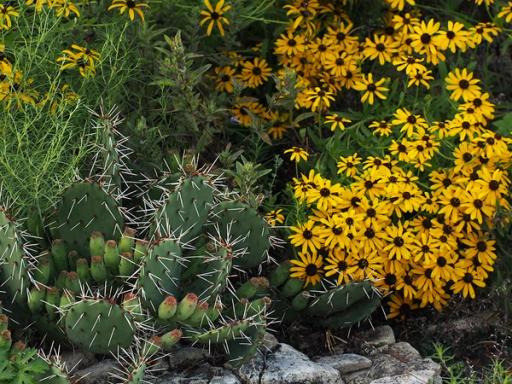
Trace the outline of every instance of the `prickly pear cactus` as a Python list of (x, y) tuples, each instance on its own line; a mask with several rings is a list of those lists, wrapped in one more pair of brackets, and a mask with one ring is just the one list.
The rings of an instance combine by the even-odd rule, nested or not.
[(6, 210), (0, 207), (0, 279), (2, 282), (2, 289), (7, 291), (8, 296), (14, 301), (24, 304), (27, 299), (27, 293), (30, 286), (30, 277), (28, 271), (28, 265), (25, 254), (21, 237), (15, 223), (9, 217)]
[(177, 244), (172, 240), (168, 239), (162, 239), (154, 244), (150, 249), (147, 256), (145, 257), (138, 281), (138, 286), (141, 292), (144, 306), (155, 312), (159, 305), (167, 295), (178, 295), (180, 288), (180, 280), (182, 268), (182, 255), (181, 250)]
[(199, 176), (194, 176), (186, 179), (179, 183), (173, 192), (168, 195), (165, 202), (156, 213), (152, 230), (153, 236), (179, 238), (181, 243), (187, 243), (202, 233), (204, 225), (208, 219), (208, 215), (214, 199), (213, 188), (205, 177)]
[(110, 352), (117, 352), (119, 348), (127, 348), (132, 344), (135, 334), (135, 322), (132, 315), (117, 304), (109, 302), (105, 300), (85, 299), (71, 305), (70, 307), (65, 309), (64, 321), (66, 334), (71, 342), (75, 345), (85, 350), (100, 354), (106, 354)]
[(116, 200), (103, 189), (100, 184), (92, 182), (80, 182), (72, 185), (64, 192), (52, 216), (49, 224), (53, 238), (61, 239), (65, 239), (68, 248), (77, 251), (82, 257), (89, 258), (91, 257), (89, 250), (89, 241), (91, 234), (95, 231), (101, 232), (105, 237), (106, 240), (118, 239), (121, 235), (124, 227), (124, 219)]
[(319, 326), (324, 328), (335, 329), (350, 327), (370, 318), (372, 314), (381, 304), (381, 295), (368, 280), (351, 282), (334, 288), (328, 289), (317, 287), (309, 291), (304, 289), (304, 281), (300, 279), (290, 278), (289, 273), (290, 262), (284, 261), (270, 274), (270, 282), (278, 296), (275, 301), (276, 305), (274, 307), (278, 315), (286, 321), (292, 321), (300, 319), (310, 322), (313, 326)]
[(235, 257), (233, 263), (238, 266), (249, 269), (257, 267), (268, 258), (268, 251), (270, 247), (270, 228), (266, 221), (257, 213), (255, 209), (241, 202), (235, 201), (224, 201), (214, 207), (211, 215), (212, 219), (208, 227), (208, 232), (213, 235), (216, 235), (228, 240), (232, 244)]

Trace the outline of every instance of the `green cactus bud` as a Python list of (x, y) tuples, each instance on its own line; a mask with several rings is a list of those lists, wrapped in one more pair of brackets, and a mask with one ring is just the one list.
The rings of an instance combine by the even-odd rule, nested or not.
[(11, 352), (14, 354), (25, 351), (27, 347), (27, 346), (23, 341), (19, 340), (20, 341), (15, 342), (12, 346)]
[(115, 240), (110, 240), (106, 242), (105, 246), (104, 261), (106, 266), (108, 270), (111, 274), (116, 275), (119, 273), (119, 266), (121, 259), (119, 249), (117, 244)]
[(61, 271), (60, 271), (59, 275), (55, 283), (55, 286), (59, 289), (63, 289), (66, 287), (66, 283), (68, 271), (63, 270)]
[(183, 334), (183, 332), (179, 329), (175, 329), (166, 333), (162, 336), (161, 337), (162, 346), (165, 351), (170, 351), (175, 344), (180, 340)]
[(48, 256), (45, 255), (38, 258), (38, 263), (36, 268), (34, 272), (34, 279), (42, 284), (49, 284), (51, 279), (53, 279), (54, 275), (54, 271), (53, 264)]
[(69, 268), (70, 270), (75, 271), (76, 269), (76, 262), (80, 257), (77, 251), (73, 250), (71, 250), (68, 254), (67, 259), (68, 257), (68, 262)]
[(80, 281), (83, 283), (88, 283), (91, 279), (91, 277), (89, 265), (87, 259), (83, 258), (81, 258), (77, 260), (77, 266), (76, 270)]
[(141, 264), (146, 254), (147, 254), (148, 248), (147, 242), (143, 240), (137, 240), (135, 244), (134, 257), (134, 261), (137, 265)]
[(9, 320), (7, 316), (4, 314), (0, 314), (0, 332), (5, 330), (8, 329), (8, 324)]
[(72, 272), (67, 273), (65, 284), (65, 288), (72, 292), (76, 292), (74, 293), (80, 292), (80, 285), (79, 278), (77, 272), (72, 271)]
[(60, 290), (55, 287), (50, 287), (46, 289), (45, 303), (45, 307), (50, 319), (55, 319), (57, 315), (56, 312), (58, 305), (59, 307), (60, 301), (60, 295), (59, 291)]
[(61, 296), (59, 304), (59, 306), (61, 309), (65, 309), (75, 302), (75, 301), (74, 297), (72, 293), (66, 290), (64, 290), (62, 295)]
[(91, 265), (90, 272), (93, 279), (98, 283), (102, 283), (106, 281), (108, 276), (107, 270), (102, 256), (92, 256), (91, 261)]
[(119, 272), (120, 276), (130, 276), (135, 272), (136, 266), (134, 262), (133, 261), (133, 254), (129, 252), (126, 252), (121, 254), (121, 258), (119, 266)]
[(209, 308), (209, 304), (205, 301), (200, 301), (202, 302), (199, 302), (194, 312), (186, 321), (187, 324), (193, 327), (200, 327), (204, 325), (207, 321), (207, 313)]
[(119, 242), (119, 252), (122, 253), (128, 252), (132, 253), (134, 249), (136, 230), (132, 229), (133, 228), (126, 227), (124, 230), (123, 234)]
[(93, 231), (91, 234), (89, 244), (90, 252), (91, 256), (104, 256), (105, 248), (105, 241), (104, 237), (102, 233), (97, 231)]
[(152, 356), (160, 351), (162, 347), (162, 341), (160, 337), (158, 336), (154, 336), (147, 340), (146, 340), (143, 346), (143, 348), (142, 355), (147, 357), (148, 358), (152, 357)]
[(271, 286), (276, 288), (279, 287), (287, 281), (289, 277), (289, 269), (291, 265), (291, 263), (287, 260), (283, 262), (278, 266), (278, 267), (271, 272), (269, 279)]
[(287, 298), (297, 295), (303, 288), (304, 284), (304, 280), (293, 278), (289, 278), (286, 282), (280, 289), (280, 293), (282, 297)]
[(208, 345), (212, 343), (224, 343), (225, 341), (233, 339), (240, 336), (241, 334), (251, 326), (251, 322), (244, 320), (239, 320), (222, 326), (218, 328), (213, 329), (203, 333), (190, 333), (189, 338), (194, 342)]
[(291, 303), (293, 309), (297, 311), (301, 311), (307, 308), (308, 305), (310, 300), (310, 296), (308, 292), (306, 291), (302, 291), (294, 297)]
[(67, 256), (68, 252), (67, 247), (63, 239), (56, 239), (52, 241), (51, 250), (51, 255), (57, 272), (70, 269), (69, 268)]
[(187, 319), (192, 315), (196, 308), (198, 303), (198, 298), (196, 294), (192, 293), (188, 293), (180, 302), (177, 309), (175, 316), (174, 315), (173, 320), (178, 321), (183, 321)]
[(255, 296), (259, 292), (265, 291), (269, 286), (269, 282), (267, 278), (263, 277), (253, 277), (245, 283), (236, 291), (236, 295), (239, 299), (241, 298), (245, 298), (249, 299)]
[(163, 321), (170, 320), (176, 313), (178, 306), (177, 299), (173, 296), (167, 296), (162, 302), (159, 306), (158, 309), (158, 318)]
[(207, 317), (209, 321), (214, 322), (219, 318), (223, 310), (223, 306), (221, 302), (217, 302), (212, 306), (210, 306), (206, 314)]
[(36, 285), (36, 286), (31, 289), (28, 296), (28, 301), (27, 303), (30, 310), (33, 314), (35, 314), (39, 313), (43, 310), (46, 293), (44, 287), (40, 287)]
[(9, 330), (3, 330), (0, 334), (0, 352), (6, 352), (10, 350), (12, 343), (11, 334)]

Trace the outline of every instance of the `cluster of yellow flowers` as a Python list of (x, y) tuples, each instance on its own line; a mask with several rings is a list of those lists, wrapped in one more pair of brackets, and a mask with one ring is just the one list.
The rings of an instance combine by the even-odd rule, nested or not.
[[(309, 209), (308, 220), (291, 227), (290, 242), (297, 248), (298, 256), (292, 263), (292, 276), (303, 279), (307, 287), (320, 283), (341, 285), (354, 280), (371, 279), (390, 299), (390, 317), (402, 316), (411, 309), (431, 305), (440, 311), (453, 294), (475, 298), (475, 287), (483, 287), (496, 259), (495, 241), (490, 237), (490, 230), (494, 228), (498, 206), (509, 211), (510, 205), (506, 199), (510, 183), (506, 173), (511, 165), (511, 140), (492, 131), (488, 125), (494, 118), (495, 108), (490, 95), (482, 90), (480, 82), (468, 68), (454, 68), (444, 79), (446, 89), (458, 107), (452, 119), (434, 122), (402, 105), (387, 119), (370, 122), (368, 126), (374, 135), (389, 137), (390, 143), (381, 156), (360, 157), (357, 153), (339, 158), (338, 166), (339, 182), (325, 178), (314, 170), (293, 180), (294, 196)], [(284, 7), (289, 18), (286, 30), (276, 41), (274, 51), (278, 67), (273, 71), (264, 57), (258, 57), (258, 47), (249, 58), (228, 52), (232, 65), (215, 68), (217, 89), (232, 94), (236, 85), (251, 95), (273, 75), (280, 81), (291, 70), (297, 75), (295, 109), (314, 111), (331, 130), (345, 130), (351, 121), (337, 112), (329, 111), (335, 100), (351, 91), (360, 92), (361, 103), (373, 104), (388, 97), (390, 79), (378, 75), (386, 71), (404, 82), (404, 86), (430, 88), (436, 67), (453, 54), (463, 53), (495, 38), (502, 30), (492, 22), (470, 25), (451, 20), (444, 24), (431, 18), (425, 19), (413, 0), (384, 0), (389, 7), (384, 28), (363, 38), (344, 10), (345, 1), (292, 0)], [(269, 109), (256, 98), (245, 96), (234, 103), (233, 114), (240, 125), (250, 126), (255, 116), (272, 124), (269, 133), (274, 139), (282, 139), (291, 126), (288, 114)], [(203, 13), (210, 34), (227, 6), (221, 1), (214, 7), (208, 2), (209, 12)], [(307, 161), (310, 154), (299, 146), (284, 151), (295, 162)], [(272, 225), (285, 222), (281, 209), (268, 213), (267, 219)], [(506, 22), (512, 21), (512, 1), (496, 15)], [(491, 5), (493, 1), (474, 0), (477, 5)], [(366, 67), (372, 68), (372, 72), (363, 72)]]
[[(322, 114), (325, 123), (344, 130), (347, 120), (335, 113), (325, 115), (334, 101), (350, 90), (360, 92), (361, 102), (373, 105), (378, 99), (385, 100), (389, 92), (389, 77), (378, 77), (379, 67), (388, 70), (394, 67), (396, 76), (404, 74), (407, 87), (422, 87), (429, 89), (434, 76), (432, 71), (440, 62), (444, 62), (448, 54), (453, 54), (473, 49), (484, 42), (492, 42), (501, 30), (498, 26), (490, 22), (467, 25), (457, 21), (448, 21), (445, 26), (433, 19), (423, 19), (420, 9), (404, 7), (415, 5), (413, 0), (386, 0), (390, 10), (385, 17), (386, 25), (381, 29), (362, 39), (342, 7), (347, 1), (332, 2), (318, 0), (302, 1), (296, 0), (284, 6), (289, 19), (286, 31), (276, 40), (274, 52), (279, 66), (273, 71), (264, 57), (257, 57), (259, 47), (254, 48), (255, 57), (245, 57), (233, 52), (227, 52), (232, 65), (216, 67), (215, 72), (217, 89), (232, 94), (235, 84), (248, 93), (235, 101), (232, 112), (237, 122), (245, 127), (251, 125), (255, 116), (268, 122), (270, 126), (268, 132), (274, 140), (281, 139), (291, 127), (289, 114), (270, 109), (253, 97), (251, 92), (266, 83), (273, 74), (281, 81), (291, 69), (297, 77), (295, 86), (298, 92), (295, 102), (296, 109), (307, 109)], [(230, 24), (225, 14), (231, 7), (222, 0), (213, 6), (209, 0), (204, 0), (207, 9), (201, 12), (203, 19), (200, 24), (208, 24), (207, 35), (216, 26), (224, 36), (223, 24)], [(512, 20), (511, 1), (508, 6), (504, 6), (497, 17)], [(363, 72), (363, 64), (373, 61), (372, 72)]]

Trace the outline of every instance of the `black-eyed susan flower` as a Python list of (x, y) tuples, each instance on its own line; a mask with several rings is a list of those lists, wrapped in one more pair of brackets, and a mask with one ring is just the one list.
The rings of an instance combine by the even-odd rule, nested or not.
[(19, 15), (19, 13), (16, 8), (14, 8), (11, 4), (7, 3), (8, 4), (0, 4), (0, 30), (7, 30), (11, 28), (12, 26), (12, 18), (20, 16)]
[(428, 69), (421, 63), (425, 60), (411, 55), (403, 55), (399, 56), (393, 60), (393, 64), (398, 71), (405, 71), (406, 74), (415, 73), (419, 71), (425, 71)]
[(481, 232), (468, 234), (460, 241), (468, 248), (465, 251), (466, 257), (470, 258), (477, 257), (480, 263), (486, 263), (492, 265), (496, 259), (495, 246), (496, 241), (490, 239)]
[(298, 253), (299, 259), (293, 259), (289, 261), (294, 265), (290, 267), (290, 277), (305, 280), (305, 286), (314, 285), (320, 281), (323, 274), (323, 258), (319, 254), (305, 251)]
[(447, 31), (441, 30), (439, 36), (440, 44), (441, 48), (445, 50), (449, 49), (454, 54), (458, 49), (462, 52), (466, 51), (468, 47), (469, 34), (464, 28), (464, 24), (458, 22), (448, 21)]
[(305, 39), (304, 35), (298, 33), (294, 34), (293, 32), (289, 31), (287, 33), (283, 34), (276, 40), (274, 52), (278, 55), (282, 55), (291, 56), (299, 54), (304, 52), (306, 48)]
[(135, 16), (138, 15), (143, 22), (144, 20), (144, 9), (150, 6), (146, 3), (144, 3), (139, 0), (113, 0), (111, 5), (108, 8), (109, 12), (111, 10), (117, 9), (122, 16), (126, 12), (131, 21), (135, 21)]
[(358, 91), (363, 92), (361, 99), (363, 103), (367, 102), (372, 106), (376, 97), (383, 100), (387, 99), (385, 94), (390, 90), (382, 85), (388, 80), (385, 77), (377, 81), (374, 81), (372, 72), (367, 75), (363, 75), (361, 80), (355, 84), (353, 88)]
[(358, 172), (357, 166), (361, 163), (361, 156), (360, 158), (356, 152), (352, 155), (346, 156), (341, 156), (337, 164), (338, 174), (344, 173), (347, 176), (351, 177), (355, 176)]
[(434, 79), (434, 78), (431, 70), (425, 70), (423, 71), (417, 71), (414, 73), (412, 72), (408, 74), (409, 78), (408, 84), (407, 85), (408, 87), (417, 86), (417, 87), (423, 85), (426, 89), (430, 89), (430, 83), (428, 83)]
[(318, 178), (316, 187), (311, 189), (307, 193), (307, 200), (309, 204), (316, 204), (316, 206), (319, 210), (326, 211), (336, 206), (340, 199), (340, 194), (342, 189), (340, 185), (336, 183), (332, 185), (331, 180), (320, 178)]
[(306, 91), (307, 100), (311, 102), (311, 110), (314, 112), (318, 110), (323, 110), (329, 108), (331, 104), (331, 102), (335, 100), (334, 93), (319, 87), (315, 87), (314, 89), (310, 89)]
[(501, 9), (497, 16), (499, 18), (504, 18), (506, 23), (510, 23), (512, 20), (512, 1), (510, 1), (505, 5), (503, 5)]
[(454, 293), (462, 293), (463, 297), (469, 297), (473, 299), (476, 298), (475, 287), (485, 287), (485, 283), (479, 275), (474, 271), (467, 269), (460, 274), (460, 280), (456, 281), (452, 288)]
[(233, 93), (234, 87), (233, 80), (236, 72), (235, 69), (229, 66), (222, 67), (215, 67), (216, 81), (216, 90), (223, 91), (229, 93)]
[(350, 282), (352, 279), (348, 273), (349, 266), (353, 264), (353, 261), (349, 255), (344, 251), (340, 249), (335, 249), (329, 257), (325, 261), (326, 263), (324, 267), (326, 277), (336, 276), (336, 283), (338, 286)]
[(461, 71), (458, 67), (455, 70), (449, 73), (445, 80), (446, 84), (446, 89), (451, 92), (450, 98), (457, 101), (461, 98), (465, 101), (472, 99), (479, 96), (481, 92), (481, 87), (477, 84), (481, 81), (473, 77), (473, 73), (464, 68)]
[(427, 61), (437, 65), (441, 61), (445, 60), (445, 55), (441, 52), (442, 48), (442, 43), (438, 32), (440, 28), (440, 23), (430, 19), (426, 24), (424, 20), (418, 25), (413, 27), (414, 33), (410, 36), (412, 40), (411, 46), (417, 53), (426, 55)]
[(380, 65), (383, 65), (387, 62), (391, 62), (393, 57), (394, 53), (398, 51), (399, 43), (395, 41), (391, 38), (385, 35), (380, 35), (374, 34), (373, 39), (366, 38), (364, 45), (363, 53), (364, 57), (369, 59), (374, 60), (378, 59)]
[(398, 260), (404, 259), (408, 260), (411, 259), (411, 256), (414, 249), (415, 238), (413, 234), (402, 226), (401, 222), (398, 226), (391, 225), (384, 228), (386, 234), (384, 237), (387, 243), (384, 250), (388, 252), (390, 258), (395, 258)]
[(70, 17), (71, 13), (78, 17), (81, 15), (77, 6), (73, 1), (69, 0), (55, 0), (52, 4), (52, 8), (56, 10), (56, 12), (57, 16), (62, 17)]
[(411, 299), (405, 299), (402, 295), (396, 294), (392, 294), (388, 302), (389, 310), (387, 317), (388, 319), (399, 318), (400, 320), (404, 320), (409, 317), (413, 310), (418, 308), (418, 305)]
[(380, 120), (382, 121), (374, 121), (370, 123), (369, 128), (371, 128), (374, 134), (381, 136), (389, 136), (392, 132), (392, 127), (391, 123), (385, 120)]
[(272, 210), (265, 215), (265, 219), (270, 225), (274, 226), (278, 224), (283, 224), (285, 220), (285, 218), (283, 214), (283, 209), (274, 209), (276, 210)]
[(253, 61), (249, 60), (244, 62), (242, 66), (242, 71), (240, 75), (240, 79), (250, 88), (255, 88), (261, 85), (268, 80), (271, 73), (271, 70), (267, 63), (265, 59), (261, 58), (255, 58)]
[(0, 82), (0, 102), (4, 102), (6, 110), (13, 107), (20, 109), (27, 105), (36, 106), (36, 100), (39, 94), (32, 86), (34, 79), (25, 77), (22, 71), (13, 71), (3, 76), (4, 80)]
[(380, 275), (383, 265), (384, 260), (378, 251), (367, 252), (360, 250), (359, 252), (355, 252), (352, 256), (353, 264), (349, 268), (347, 272), (354, 280), (375, 279)]
[(331, 114), (327, 116), (326, 117), (324, 123), (331, 126), (330, 127), (331, 131), (336, 131), (334, 130), (339, 129), (341, 131), (345, 130), (345, 124), (347, 123), (351, 123), (351, 120), (340, 115), (336, 114)]
[(307, 161), (309, 154), (305, 149), (298, 147), (293, 147), (284, 151), (285, 154), (289, 153), (290, 155), (290, 159), (291, 161), (295, 161), (297, 163), (303, 160)]
[(322, 245), (320, 238), (319, 232), (320, 228), (317, 226), (313, 220), (309, 220), (305, 223), (290, 227), (290, 230), (295, 233), (289, 236), (291, 244), (302, 249), (302, 252), (308, 252), (306, 251), (314, 252), (319, 249)]
[(406, 4), (413, 6), (415, 5), (415, 0), (385, 0), (388, 5), (393, 9), (395, 9), (399, 11), (402, 11), (405, 7)]
[(206, 35), (210, 36), (214, 27), (217, 26), (217, 27), (222, 37), (225, 34), (224, 25), (230, 25), (229, 19), (224, 14), (231, 9), (231, 5), (225, 4), (225, 0), (219, 0), (214, 8), (209, 0), (203, 0), (203, 2), (206, 7), (206, 9), (200, 12), (202, 19), (200, 22), (201, 27), (202, 26), (208, 23)]
[(391, 123), (396, 126), (401, 126), (400, 131), (406, 133), (407, 137), (411, 137), (416, 134), (421, 136), (425, 133), (425, 129), (429, 126), (427, 122), (421, 115), (417, 115), (405, 108), (399, 108), (394, 114), (394, 118)]
[(78, 68), (81, 76), (87, 78), (94, 76), (96, 72), (96, 62), (100, 60), (100, 54), (95, 50), (86, 47), (82, 47), (76, 44), (72, 44), (70, 49), (62, 50), (62, 56), (58, 57), (56, 62), (61, 63), (61, 70)]

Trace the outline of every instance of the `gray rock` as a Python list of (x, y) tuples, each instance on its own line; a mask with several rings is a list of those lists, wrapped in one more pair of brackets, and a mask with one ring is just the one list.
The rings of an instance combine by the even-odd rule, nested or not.
[(368, 369), (358, 371), (349, 373), (342, 376), (342, 377), (346, 384), (369, 384), (372, 380), (373, 379), (369, 376), (370, 370)]
[(373, 355), (380, 354), (384, 353), (390, 355), (399, 360), (403, 362), (408, 362), (417, 360), (421, 360), (421, 356), (419, 352), (407, 342), (400, 342), (393, 344), (384, 346), (377, 349), (370, 354)]
[(65, 365), (68, 370), (72, 370), (74, 371), (83, 369), (88, 367), (98, 362), (96, 358), (95, 358), (94, 354), (80, 351), (76, 351), (69, 351), (63, 352), (60, 356), (62, 361)]
[(207, 350), (201, 348), (189, 347), (183, 347), (174, 352), (169, 357), (169, 366), (171, 370), (180, 370), (193, 368), (199, 365), (204, 363), (205, 361), (209, 361), (211, 357)]
[(103, 360), (84, 369), (80, 370), (72, 375), (77, 379), (75, 383), (82, 384), (103, 384), (107, 383), (111, 375), (116, 373), (116, 361), (112, 360)]
[(387, 325), (379, 326), (374, 329), (374, 330), (370, 332), (365, 335), (365, 343), (370, 346), (377, 347), (393, 344), (396, 342), (395, 336), (393, 331), (391, 327)]
[(355, 354), (347, 353), (345, 354), (329, 356), (325, 356), (315, 359), (315, 363), (333, 368), (339, 371), (342, 375), (348, 373), (365, 369), (371, 367), (372, 361), (366, 357)]
[(428, 370), (422, 370), (410, 372), (406, 374), (390, 377), (386, 377), (371, 381), (370, 384), (434, 384), (441, 383), (441, 378), (434, 371)]
[(338, 371), (328, 366), (324, 366), (313, 362), (305, 355), (286, 344), (281, 343), (275, 351), (265, 356), (261, 354), (247, 364), (242, 367), (239, 371), (241, 378), (248, 384), (344, 384)]
[(170, 373), (159, 378), (156, 384), (241, 384), (240, 380), (230, 371), (220, 368), (216, 368), (206, 365), (198, 369), (187, 372), (175, 373)]

